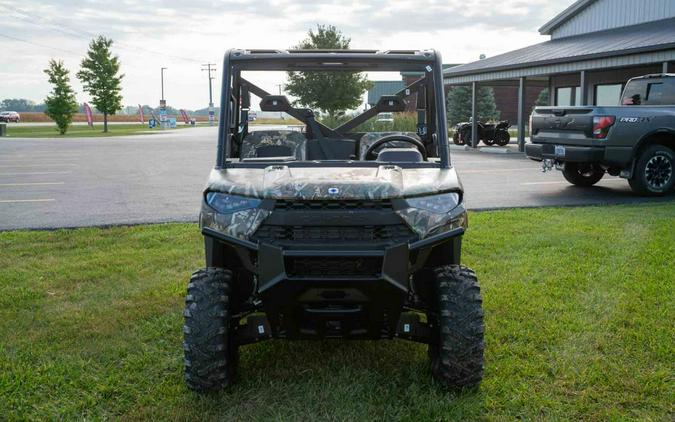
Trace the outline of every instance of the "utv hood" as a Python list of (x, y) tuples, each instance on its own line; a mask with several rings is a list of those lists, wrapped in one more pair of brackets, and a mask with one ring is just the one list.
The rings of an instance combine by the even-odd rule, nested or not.
[(403, 168), (393, 165), (382, 165), (378, 167), (290, 167), (283, 165), (271, 165), (264, 168), (233, 168), (212, 170), (207, 185), (207, 190), (266, 199), (299, 199), (306, 200), (367, 199), (372, 200), (402, 198), (451, 191), (462, 191), (461, 184), (454, 169), (426, 168)]

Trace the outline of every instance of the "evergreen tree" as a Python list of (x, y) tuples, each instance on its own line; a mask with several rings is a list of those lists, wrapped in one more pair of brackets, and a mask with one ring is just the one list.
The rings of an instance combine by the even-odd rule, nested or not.
[[(472, 89), (468, 86), (456, 86), (450, 88), (447, 95), (446, 102), (448, 122), (451, 126), (461, 122), (469, 121), (472, 113), (471, 99)], [(476, 102), (477, 108), (477, 115), (481, 121), (495, 120), (499, 119), (500, 114), (496, 107), (493, 88), (479, 86), (478, 89)]]
[(113, 56), (110, 49), (113, 43), (113, 40), (100, 36), (90, 42), (87, 56), (81, 61), (81, 69), (77, 74), (86, 91), (91, 95), (93, 104), (104, 116), (104, 132), (108, 131), (108, 115), (113, 115), (118, 111), (122, 109), (121, 80), (124, 75), (118, 73), (120, 69), (120, 64), (117, 56)]
[[(370, 88), (371, 84), (366, 77), (357, 72), (325, 72), (301, 71), (299, 72), (288, 72), (288, 81), (285, 86), (287, 92), (297, 98), (300, 105), (314, 109), (318, 109), (333, 117), (346, 110), (353, 109), (360, 106), (364, 92)], [(317, 25), (316, 32), (310, 30), (306, 39), (294, 48), (301, 49), (339, 49), (344, 50), (349, 49), (351, 39), (346, 37), (334, 26)]]
[(47, 96), (45, 100), (46, 107), (45, 114), (55, 121), (61, 135), (66, 133), (74, 115), (78, 110), (78, 104), (76, 100), (75, 94), (70, 84), (69, 72), (65, 67), (62, 61), (57, 61), (52, 59), (49, 63), (49, 67), (43, 71), (49, 76), (49, 82), (53, 87), (50, 95)]
[(540, 92), (537, 99), (536, 100), (534, 106), (548, 106), (549, 104), (549, 92), (548, 88), (543, 88)]

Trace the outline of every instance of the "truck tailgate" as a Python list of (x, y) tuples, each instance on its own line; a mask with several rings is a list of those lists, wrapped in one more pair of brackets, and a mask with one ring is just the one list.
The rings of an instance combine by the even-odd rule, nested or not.
[(593, 123), (594, 109), (586, 107), (537, 107), (534, 111), (531, 118), (531, 141), (538, 143), (557, 143), (570, 145), (591, 146), (595, 144), (593, 137)]

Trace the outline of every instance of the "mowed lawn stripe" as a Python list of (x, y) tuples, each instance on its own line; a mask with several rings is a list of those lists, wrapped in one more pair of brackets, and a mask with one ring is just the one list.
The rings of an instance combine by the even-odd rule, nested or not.
[(598, 420), (617, 419), (672, 420), (674, 358), (673, 329), (675, 254), (675, 204), (510, 210), (472, 213), (463, 249), (465, 263), (476, 270), (481, 280), (486, 318), (486, 377), (479, 391), (455, 395), (446, 393), (431, 380), (425, 346), (402, 341), (269, 342), (243, 347), (238, 384), (224, 392), (202, 396), (187, 391), (182, 381), (182, 306), (189, 273), (203, 264), (203, 246), (197, 225), (177, 224), (43, 232), (21, 231), (0, 233), (0, 380), (0, 414), (10, 418), (55, 419), (108, 418), (141, 419), (282, 420), (481, 420)]

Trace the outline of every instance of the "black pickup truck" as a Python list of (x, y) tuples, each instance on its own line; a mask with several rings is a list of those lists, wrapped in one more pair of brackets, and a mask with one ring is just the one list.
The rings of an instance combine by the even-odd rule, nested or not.
[(644, 195), (663, 195), (674, 189), (675, 181), (675, 74), (655, 74), (630, 79), (627, 83), (618, 106), (536, 107), (530, 118), (531, 142), (526, 145), (526, 155), (533, 160), (541, 161), (544, 172), (554, 167), (562, 171), (567, 181), (577, 186), (593, 186), (607, 173), (626, 178), (634, 191)]

